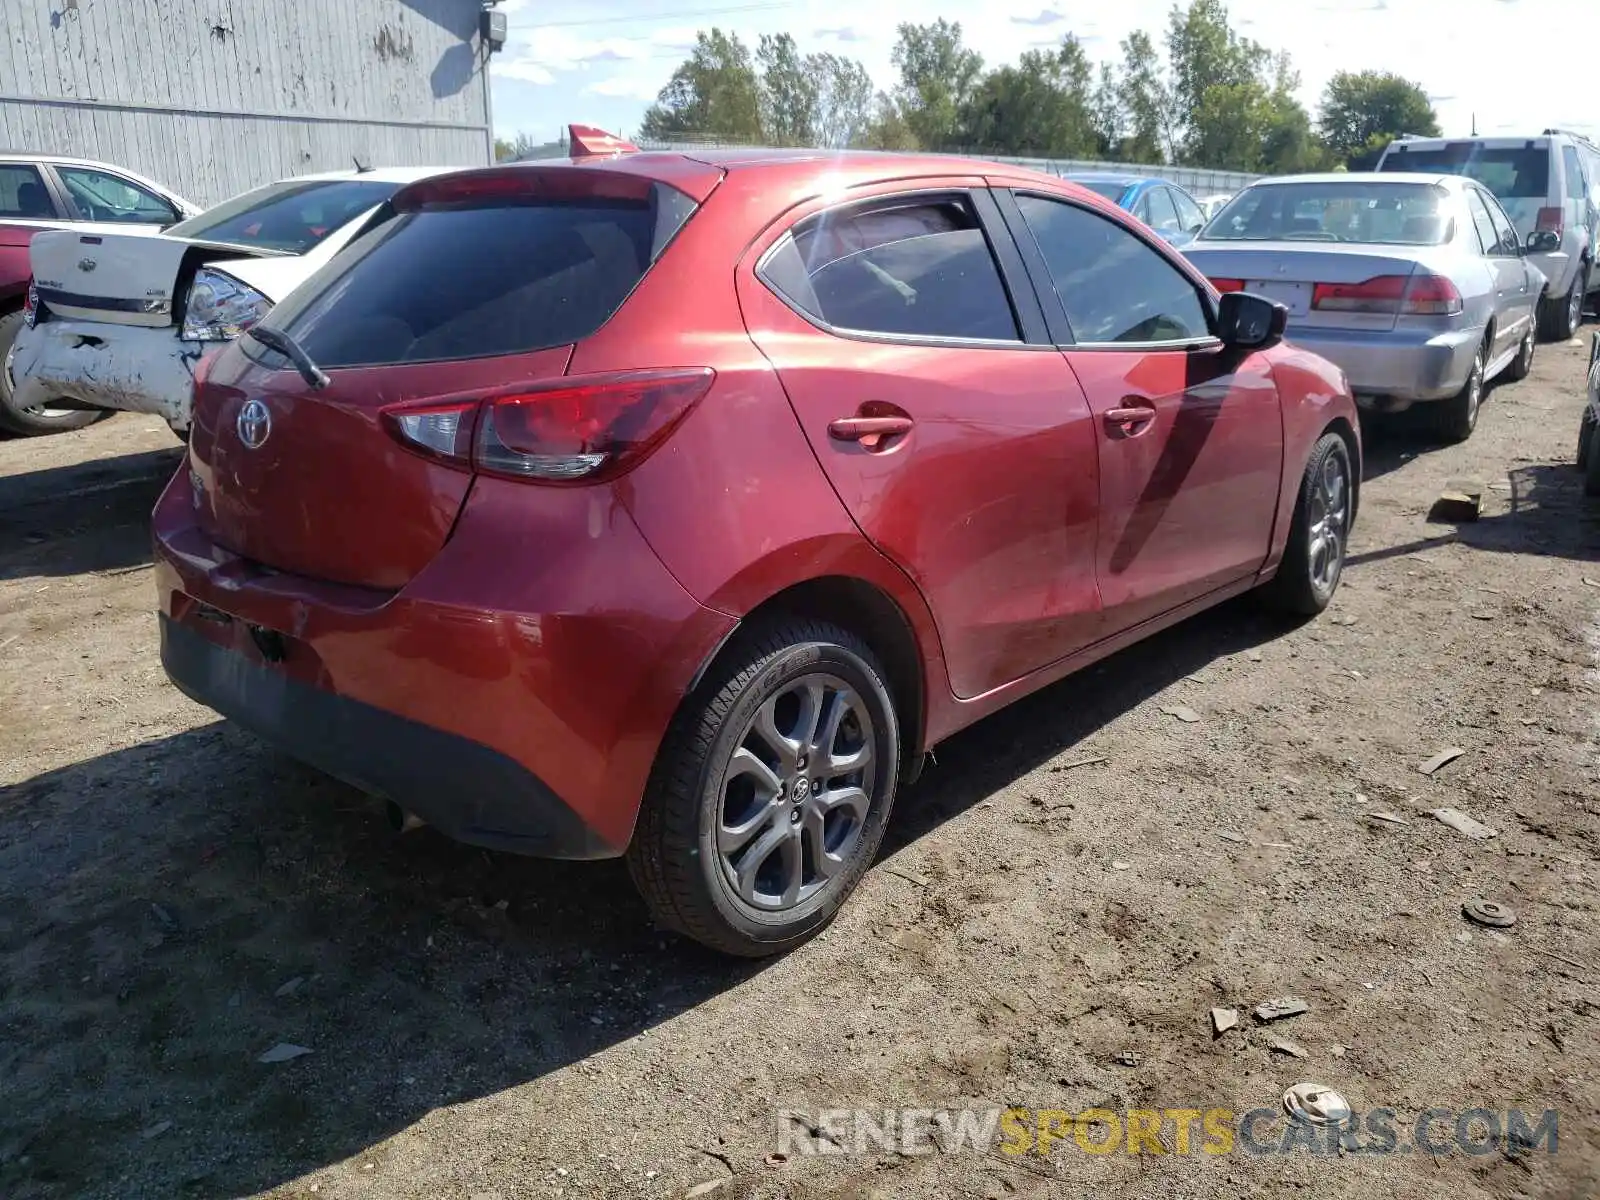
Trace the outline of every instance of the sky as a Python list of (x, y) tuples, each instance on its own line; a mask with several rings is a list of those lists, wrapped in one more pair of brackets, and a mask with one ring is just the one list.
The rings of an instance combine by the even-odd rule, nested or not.
[[(1120, 40), (1140, 27), (1161, 38), (1170, 0), (883, 0), (501, 0), (511, 26), (508, 45), (491, 63), (495, 132), (505, 138), (524, 131), (537, 142), (552, 141), (568, 123), (589, 124), (623, 136), (635, 132), (645, 110), (692, 47), (696, 31), (716, 26), (736, 33), (752, 47), (762, 33), (790, 32), (802, 52), (831, 51), (859, 59), (881, 89), (894, 81), (890, 58), (898, 23), (947, 19), (961, 24), (966, 41), (993, 67), (1074, 33), (1092, 58), (1118, 60)], [(1302, 101), (1312, 113), (1328, 78), (1338, 70), (1396, 71), (1420, 84), (1433, 100), (1445, 135), (1467, 134), (1476, 120), (1479, 133), (1537, 133), (1550, 126), (1580, 130), (1600, 140), (1600, 73), (1594, 51), (1600, 0), (1229, 0), (1235, 29), (1272, 49), (1287, 49), (1302, 77)], [(1561, 46), (1585, 47), (1562, 65)]]

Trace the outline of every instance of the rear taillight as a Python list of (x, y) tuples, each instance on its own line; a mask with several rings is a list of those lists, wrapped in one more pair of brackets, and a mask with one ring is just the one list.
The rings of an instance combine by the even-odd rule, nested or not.
[(1317, 311), (1391, 315), (1452, 315), (1463, 311), (1462, 297), (1453, 283), (1445, 277), (1429, 274), (1420, 274), (1413, 277), (1398, 275), (1379, 276), (1357, 283), (1321, 283), (1314, 285), (1312, 307)]
[(35, 326), (37, 320), (39, 303), (37, 287), (30, 277), (28, 283), (23, 311), (25, 326), (31, 328)]
[(1535, 232), (1553, 232), (1559, 237), (1564, 236), (1564, 209), (1560, 207), (1544, 207), (1538, 211), (1535, 224)]
[(625, 469), (659, 443), (708, 391), (715, 374), (707, 367), (571, 377), (511, 394), (431, 404), (397, 406), (382, 413), (390, 433), (411, 450), (472, 470), (532, 482), (557, 483), (595, 480)]
[(1209, 281), (1219, 293), (1239, 292), (1244, 290), (1245, 284), (1242, 279), (1222, 278), (1213, 278)]

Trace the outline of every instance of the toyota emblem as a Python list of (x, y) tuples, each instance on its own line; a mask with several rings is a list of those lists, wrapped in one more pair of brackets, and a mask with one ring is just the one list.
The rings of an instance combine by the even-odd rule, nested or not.
[(254, 450), (264, 444), (271, 432), (271, 417), (267, 407), (260, 399), (250, 399), (241, 409), (238, 415), (236, 426), (239, 439), (246, 448)]
[(87, 257), (80, 260), (77, 265), (79, 270), (86, 273), (94, 271), (97, 266), (96, 260)]

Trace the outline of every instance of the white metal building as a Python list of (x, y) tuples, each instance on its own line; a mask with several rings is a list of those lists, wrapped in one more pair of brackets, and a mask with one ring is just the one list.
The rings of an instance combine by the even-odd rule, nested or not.
[(479, 165), (494, 158), (487, 61), (494, 41), (485, 37), (492, 0), (0, 0), (0, 151), (41, 152), (105, 160), (147, 175), (205, 205), (284, 175), (364, 165)]

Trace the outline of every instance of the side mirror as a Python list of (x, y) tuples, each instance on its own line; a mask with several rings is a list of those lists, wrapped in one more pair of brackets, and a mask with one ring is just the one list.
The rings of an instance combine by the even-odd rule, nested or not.
[(1283, 338), (1287, 325), (1288, 311), (1285, 306), (1262, 297), (1243, 292), (1228, 292), (1221, 296), (1218, 306), (1217, 333), (1223, 343), (1229, 347), (1245, 349), (1263, 348)]
[(1527, 251), (1534, 254), (1554, 252), (1560, 250), (1561, 240), (1558, 234), (1550, 230), (1543, 230), (1529, 234), (1526, 240)]

